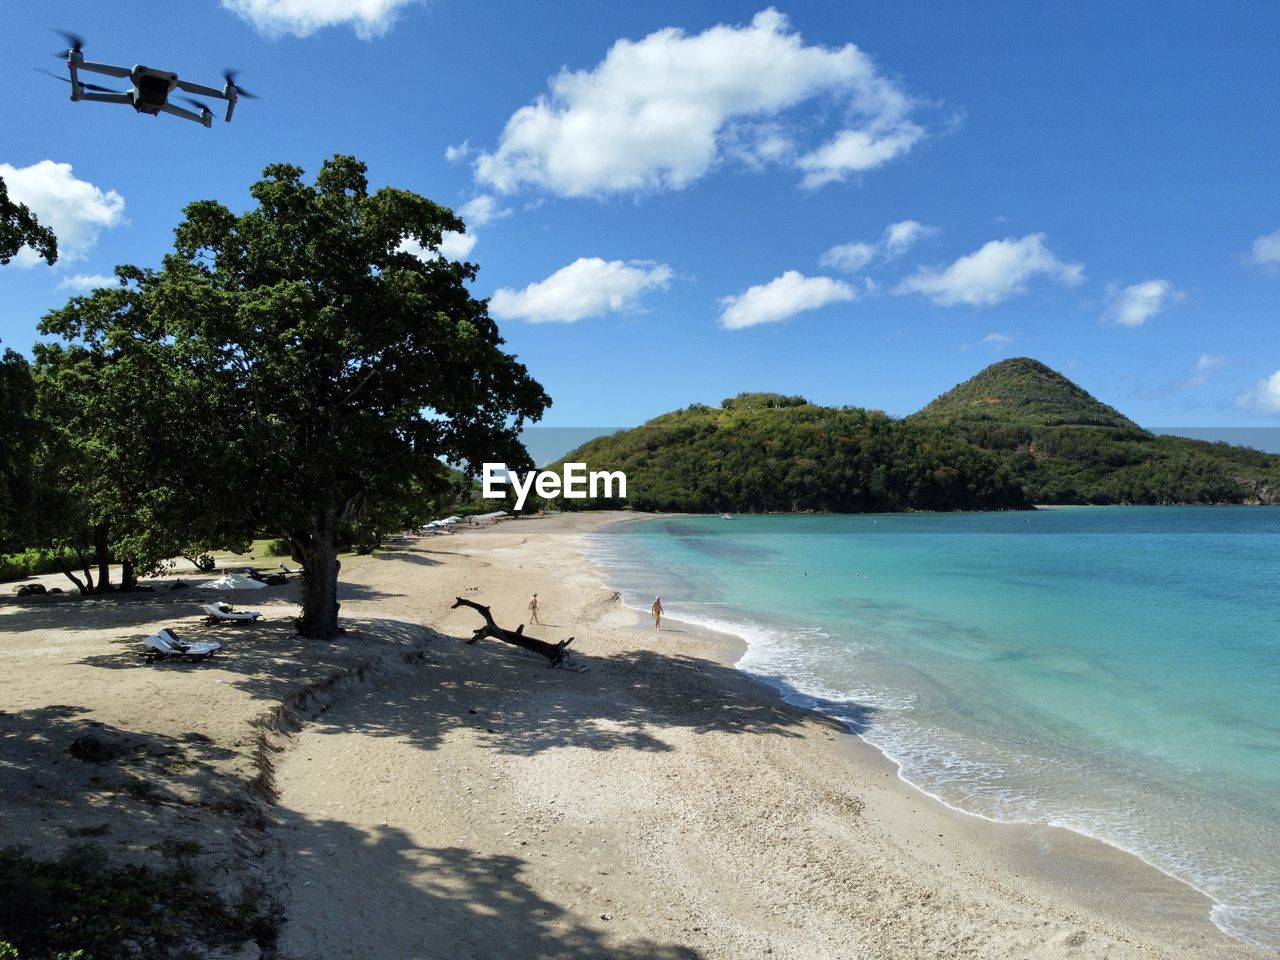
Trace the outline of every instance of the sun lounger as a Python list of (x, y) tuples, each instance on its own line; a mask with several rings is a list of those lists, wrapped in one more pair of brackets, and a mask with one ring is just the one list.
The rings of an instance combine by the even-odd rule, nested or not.
[(154, 635), (147, 637), (144, 642), (146, 646), (143, 655), (148, 662), (153, 662), (158, 659), (187, 659), (204, 660), (220, 649), (222, 645), (216, 642), (209, 642), (189, 644), (179, 638), (168, 628), (164, 628)]
[(280, 561), (279, 566), (284, 573), (291, 575), (296, 575), (300, 576), (304, 574), (305, 570), (301, 567), (297, 569), (292, 569)]
[(234, 611), (229, 604), (209, 604), (200, 607), (206, 615), (208, 623), (231, 622), (252, 622), (263, 616), (260, 611)]

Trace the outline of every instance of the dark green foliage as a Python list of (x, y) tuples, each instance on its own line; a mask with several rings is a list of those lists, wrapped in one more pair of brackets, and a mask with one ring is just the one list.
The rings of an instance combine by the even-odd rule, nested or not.
[[(0, 582), (24, 579), (50, 573), (60, 572), (64, 565), (73, 566), (78, 563), (78, 558), (70, 551), (64, 549), (59, 556), (52, 550), (29, 548), (21, 552), (0, 556)], [(91, 553), (87, 558), (91, 563), (96, 562), (96, 558)]]
[[(741, 393), (735, 397), (723, 400), (721, 406), (722, 410), (737, 410), (768, 409), (803, 406), (809, 403), (803, 396), (787, 396), (775, 393)], [(695, 405), (687, 409), (693, 409), (702, 405)]]
[(5, 265), (25, 247), (33, 248), (49, 265), (53, 265), (58, 257), (56, 237), (49, 228), (41, 226), (28, 207), (10, 200), (5, 182), (0, 177), (0, 265)]
[(631, 506), (639, 510), (705, 512), (842, 512), (1016, 508), (1027, 504), (1020, 488), (986, 453), (941, 431), (908, 426), (881, 413), (854, 408), (826, 408), (775, 395), (746, 393), (720, 409), (697, 405), (657, 418), (636, 429), (592, 440), (564, 459), (587, 464), (589, 470), (623, 470), (628, 478), (628, 501), (563, 500), (564, 508)]
[(277, 920), (248, 901), (232, 906), (201, 884), (184, 851), (174, 852), (180, 861), (171, 870), (161, 871), (138, 865), (111, 865), (102, 847), (88, 844), (73, 848), (56, 861), (36, 861), (19, 848), (0, 851), (0, 943), (9, 942), (23, 960), (48, 960), (63, 952), (82, 950), (91, 960), (122, 960), (132, 955), (123, 942), (134, 941), (149, 956), (160, 956), (191, 937), (205, 944), (233, 946), (247, 939), (270, 944)]
[(35, 388), (29, 365), (22, 356), (6, 348), (0, 356), (0, 550), (21, 548), (31, 532), (26, 522), (30, 517), (33, 506), (33, 463), (37, 433), (34, 420)]
[(940, 429), (985, 449), (1009, 469), (1036, 503), (1147, 504), (1209, 503), (1280, 503), (1280, 457), (1244, 448), (1149, 433), (1051, 369), (1026, 357), (998, 362), (942, 396), (906, 420), (910, 423)]
[(656, 418), (638, 428), (594, 440), (563, 459), (587, 464), (588, 470), (623, 470), (628, 477), (627, 501), (562, 500), (564, 509), (594, 507), (697, 512), (841, 512), (1015, 508), (1032, 503), (1158, 504), (1280, 502), (1280, 458), (1248, 449), (1151, 434), (1043, 364), (1020, 357), (995, 364), (904, 420), (857, 408), (823, 408), (777, 394), (741, 394), (716, 409), (699, 404)]
[(280, 539), (272, 539), (265, 546), (264, 551), (267, 556), (276, 557), (287, 557), (291, 555), (292, 551), (290, 544), (286, 540)]
[[(128, 266), (116, 269), (121, 283), (72, 300), (43, 319), (40, 330), (61, 340), (36, 344), (34, 369), (40, 437), (36, 460), (40, 505), (38, 544), (97, 554), (102, 562), (96, 586), (84, 564), (82, 590), (108, 590), (105, 561), (127, 562), (131, 576), (151, 572), (171, 556), (200, 553), (212, 547), (234, 549), (245, 542), (235, 524), (226, 521), (232, 490), (210, 487), (202, 500), (183, 487), (183, 478), (198, 470), (190, 465), (212, 442), (202, 385), (174, 359), (173, 348), (155, 301), (156, 274)], [(206, 469), (200, 475), (217, 476)]]

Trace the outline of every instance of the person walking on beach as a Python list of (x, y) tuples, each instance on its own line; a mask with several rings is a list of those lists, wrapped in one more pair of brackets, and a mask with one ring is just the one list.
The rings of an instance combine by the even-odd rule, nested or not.
[(537, 592), (533, 593), (528, 602), (528, 608), (530, 612), (530, 618), (529, 623), (534, 624), (540, 624), (538, 617), (538, 601)]
[(651, 614), (655, 621), (655, 630), (660, 630), (660, 624), (663, 613), (663, 609), (660, 596), (655, 598), (651, 606)]

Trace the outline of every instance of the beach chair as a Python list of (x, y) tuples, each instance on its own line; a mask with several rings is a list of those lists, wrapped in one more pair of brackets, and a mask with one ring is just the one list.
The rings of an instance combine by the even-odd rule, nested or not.
[(146, 647), (142, 654), (148, 663), (158, 660), (183, 659), (205, 660), (223, 646), (216, 642), (209, 642), (189, 644), (182, 640), (168, 628), (164, 628), (154, 635), (147, 637), (144, 642)]
[(284, 573), (290, 575), (295, 575), (300, 576), (304, 574), (304, 569), (300, 567), (297, 569), (292, 569), (283, 562), (279, 562), (279, 566)]
[(258, 611), (235, 611), (229, 604), (223, 603), (202, 605), (201, 609), (205, 613), (207, 622), (211, 624), (222, 623), (230, 623), (253, 622), (261, 617), (262, 613)]

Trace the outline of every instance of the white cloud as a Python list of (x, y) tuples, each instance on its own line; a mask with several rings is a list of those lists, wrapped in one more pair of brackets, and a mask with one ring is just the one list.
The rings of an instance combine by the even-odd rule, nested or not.
[(895, 292), (901, 294), (921, 294), (935, 303), (948, 306), (957, 304), (994, 305), (1025, 291), (1027, 283), (1038, 276), (1044, 276), (1070, 287), (1083, 282), (1083, 265), (1063, 262), (1056, 258), (1046, 246), (1044, 234), (1031, 234), (1019, 239), (1011, 238), (988, 242), (977, 251), (961, 257), (945, 268), (923, 267), (899, 284)]
[(444, 230), (439, 248), (440, 254), (448, 259), (457, 260), (465, 259), (471, 252), (476, 245), (477, 235)]
[(1270, 234), (1260, 236), (1253, 241), (1250, 258), (1250, 262), (1258, 266), (1271, 269), (1280, 269), (1280, 229)]
[(1258, 381), (1253, 387), (1246, 390), (1237, 397), (1236, 403), (1240, 407), (1264, 414), (1280, 414), (1280, 369), (1274, 373)]
[(1200, 355), (1189, 376), (1178, 385), (1183, 388), (1188, 388), (1200, 386), (1206, 383), (1213, 372), (1228, 365), (1228, 361), (1226, 357), (1219, 355), (1205, 354)]
[(863, 242), (852, 242), (835, 246), (827, 250), (819, 260), (821, 266), (831, 267), (849, 273), (856, 273), (871, 263), (879, 254), (879, 245)]
[(856, 273), (876, 260), (888, 261), (903, 255), (920, 238), (937, 232), (937, 228), (925, 225), (915, 220), (907, 220), (889, 224), (878, 241), (873, 243), (861, 241), (837, 245), (827, 250), (820, 258), (820, 265), (834, 268), (850, 273)]
[(638, 309), (640, 296), (652, 290), (666, 288), (673, 274), (669, 266), (648, 261), (606, 261), (600, 258), (580, 258), (541, 281), (532, 283), (520, 291), (504, 288), (497, 289), (490, 299), (489, 312), (498, 319), (523, 319), (533, 323), (552, 322), (570, 323), (595, 316)]
[(94, 274), (92, 275), (79, 274), (65, 277), (58, 284), (59, 288), (86, 292), (105, 287), (114, 287), (119, 285), (119, 279), (114, 275)]
[(1120, 289), (1116, 287), (1109, 288), (1109, 303), (1103, 317), (1121, 326), (1132, 328), (1140, 326), (1160, 312), (1171, 302), (1175, 302), (1183, 298), (1183, 294), (1173, 288), (1168, 281), (1161, 279), (1151, 279)]
[[(636, 41), (618, 40), (594, 69), (561, 72), (550, 80), (550, 91), (510, 116), (495, 151), (480, 153), (473, 168), (479, 181), (504, 194), (529, 186), (566, 196), (597, 196), (611, 193), (681, 188), (701, 178), (718, 162), (731, 155), (754, 167), (772, 163), (792, 163), (805, 173), (804, 182), (812, 188), (883, 164), (907, 151), (924, 133), (909, 117), (916, 104), (891, 81), (881, 75), (869, 56), (852, 44), (836, 48), (805, 44), (784, 15), (771, 8), (759, 12), (747, 26), (717, 25), (695, 35), (667, 27)], [(788, 115), (786, 134), (774, 123), (798, 105), (818, 97), (837, 102), (844, 126), (823, 146), (802, 155), (791, 134), (800, 132), (801, 118)]]
[(856, 296), (855, 290), (847, 284), (825, 276), (807, 277), (796, 271), (788, 271), (766, 284), (753, 286), (741, 294), (722, 298), (719, 302), (724, 306), (720, 319), (721, 326), (727, 329), (741, 329), (767, 323), (783, 321), (798, 313), (820, 308), (832, 303), (852, 301)]
[(512, 213), (511, 208), (501, 208), (496, 198), (489, 194), (481, 194), (466, 203), (460, 208), (459, 213), (470, 228), (482, 226), (496, 219), (504, 218)]
[(398, 11), (415, 0), (222, 0), (223, 7), (237, 14), (262, 32), (274, 36), (289, 34), (299, 37), (307, 37), (323, 28), (350, 23), (360, 39), (372, 39), (385, 34), (394, 24)]
[(447, 162), (453, 163), (458, 162), (466, 158), (473, 153), (474, 149), (471, 145), (469, 140), (465, 140), (461, 145), (451, 145), (446, 148), (444, 156)]
[[(73, 177), (71, 164), (44, 160), (30, 166), (18, 168), (0, 162), (0, 178), (5, 181), (11, 199), (29, 207), (43, 225), (51, 228), (57, 237), (60, 263), (82, 259), (96, 243), (101, 230), (124, 224), (124, 199), (114, 190), (104, 191), (93, 184)], [(24, 247), (12, 261), (15, 265), (27, 267), (43, 262), (34, 251)]]
[(906, 252), (922, 237), (937, 233), (936, 227), (926, 225), (914, 220), (905, 220), (888, 225), (885, 230), (882, 245), (888, 255), (900, 256)]
[(437, 251), (429, 251), (416, 240), (405, 238), (398, 247), (400, 251), (407, 252), (423, 260), (430, 260), (439, 257), (455, 260), (465, 259), (476, 245), (477, 237), (473, 234), (467, 234), (450, 231), (444, 231)]
[(912, 122), (899, 118), (882, 123), (877, 123), (866, 129), (844, 130), (822, 147), (800, 158), (796, 164), (806, 172), (802, 182), (803, 187), (814, 189), (846, 179), (850, 174), (874, 169), (907, 152), (924, 134), (924, 129)]
[(986, 347), (993, 353), (998, 353), (1003, 351), (1015, 341), (1014, 337), (996, 332), (992, 332), (977, 341), (963, 343), (960, 347), (960, 351), (968, 351), (977, 347)]

